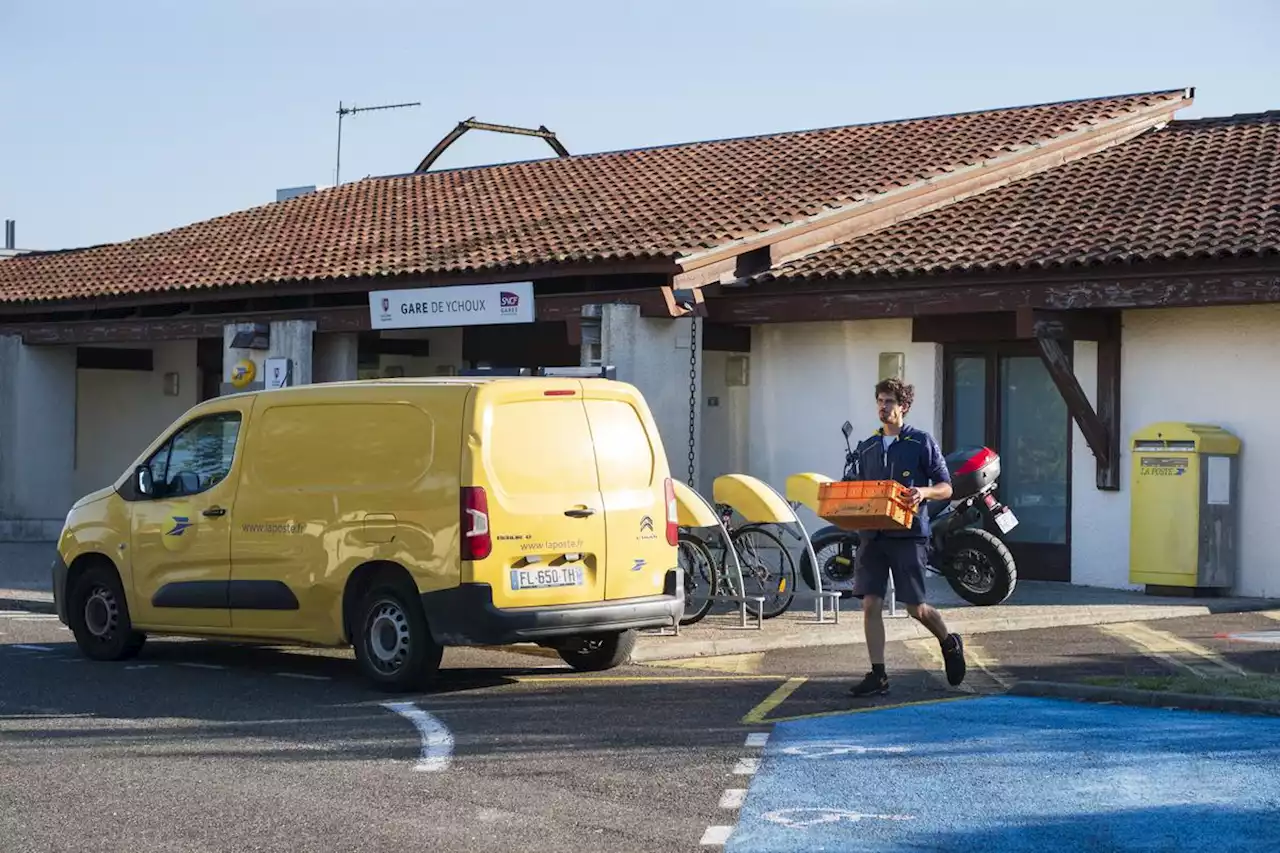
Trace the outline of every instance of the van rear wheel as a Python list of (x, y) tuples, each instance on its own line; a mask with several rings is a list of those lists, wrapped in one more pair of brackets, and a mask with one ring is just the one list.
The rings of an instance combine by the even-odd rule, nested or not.
[(389, 692), (402, 692), (422, 689), (432, 681), (438, 672), (444, 649), (431, 636), (418, 595), (404, 583), (376, 582), (364, 597), (359, 609), (353, 645), (360, 668), (376, 687)]
[(558, 648), (559, 656), (576, 670), (584, 672), (608, 670), (625, 663), (629, 658), (635, 644), (637, 636), (635, 630), (627, 630), (617, 633), (589, 635), (577, 637)]

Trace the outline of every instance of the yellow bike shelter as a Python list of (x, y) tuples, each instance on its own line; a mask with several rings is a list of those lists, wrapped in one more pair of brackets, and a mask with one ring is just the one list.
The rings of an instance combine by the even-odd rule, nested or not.
[[(742, 474), (727, 474), (716, 478), (713, 483), (713, 496), (716, 502), (730, 506), (749, 523), (770, 524), (782, 526), (794, 525), (800, 530), (800, 536), (811, 561), (816, 561), (808, 531), (795, 511), (793, 505), (768, 484), (757, 478)], [(823, 591), (820, 577), (815, 577), (815, 622), (819, 624), (837, 624), (839, 619), (838, 593)], [(829, 600), (832, 606), (832, 620), (827, 619), (826, 605)]]
[[(819, 516), (819, 494), (821, 486), (835, 481), (830, 477), (816, 473), (801, 473), (788, 476), (785, 486), (787, 499), (793, 509), (803, 506)], [(807, 532), (805, 538), (816, 584), (820, 595), (835, 596), (834, 607), (838, 619), (839, 608), (838, 601), (839, 593), (822, 593), (819, 565)], [(897, 611), (896, 596), (891, 572), (889, 579), (886, 599), (887, 617), (907, 617), (906, 613)]]
[[(732, 565), (737, 582), (736, 589), (738, 594), (734, 596), (716, 596), (722, 600), (732, 600), (739, 605), (741, 626), (747, 628), (747, 603), (749, 599), (745, 594), (745, 586), (738, 557), (728, 532), (716, 511), (702, 495), (684, 483), (673, 481), (677, 511), (677, 522), (683, 528), (716, 528), (724, 541), (728, 558)], [(759, 610), (756, 615), (756, 628), (762, 630), (764, 597), (759, 597), (757, 603)], [(675, 634), (679, 634), (680, 622), (676, 619)]]

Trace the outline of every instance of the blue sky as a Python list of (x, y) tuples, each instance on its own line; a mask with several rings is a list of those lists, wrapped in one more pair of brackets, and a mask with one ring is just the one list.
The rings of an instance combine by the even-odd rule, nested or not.
[[(272, 201), (278, 187), (333, 183), (337, 106), (421, 101), (420, 108), (348, 116), (343, 130), (342, 179), (408, 172), (459, 120), (472, 116), (495, 123), (550, 127), (574, 154), (1185, 86), (1197, 86), (1197, 101), (1182, 118), (1280, 109), (1280, 54), (1269, 41), (1280, 28), (1280, 4), (1272, 0), (1035, 3), (992, 0), (979, 4), (930, 0), (793, 0), (582, 2), (348, 0), (113, 0), (0, 0), (0, 218), (16, 218), (19, 247), (47, 249), (129, 239)], [(541, 140), (471, 131), (446, 152), (436, 169), (544, 157), (552, 152)]]

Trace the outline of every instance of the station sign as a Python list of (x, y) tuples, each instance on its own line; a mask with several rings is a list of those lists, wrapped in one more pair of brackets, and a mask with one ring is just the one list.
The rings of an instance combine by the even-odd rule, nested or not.
[(371, 329), (377, 330), (533, 323), (535, 318), (533, 282), (421, 288), (373, 292), (369, 293)]

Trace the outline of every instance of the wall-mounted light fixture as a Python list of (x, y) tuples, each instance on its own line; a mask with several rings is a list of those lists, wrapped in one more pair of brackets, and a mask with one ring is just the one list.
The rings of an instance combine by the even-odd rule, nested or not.
[(883, 352), (879, 354), (878, 375), (878, 380), (891, 379), (903, 380), (905, 376), (905, 354), (900, 352)]

